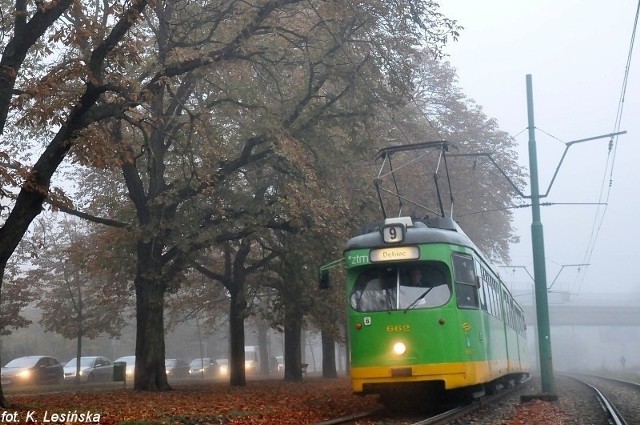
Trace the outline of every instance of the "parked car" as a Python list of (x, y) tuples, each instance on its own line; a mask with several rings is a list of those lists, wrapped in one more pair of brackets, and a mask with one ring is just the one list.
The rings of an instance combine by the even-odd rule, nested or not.
[(284, 357), (282, 356), (276, 356), (277, 364), (277, 372), (282, 373), (284, 373)]
[(32, 384), (59, 384), (63, 382), (64, 377), (63, 366), (56, 358), (48, 356), (27, 356), (14, 359), (7, 363), (0, 371), (2, 386)]
[(229, 364), (228, 359), (224, 358), (220, 359), (216, 359), (216, 362), (218, 365), (219, 376), (225, 377), (229, 375)]
[(216, 377), (219, 373), (219, 366), (215, 360), (210, 358), (197, 358), (192, 360), (190, 364), (189, 375), (192, 377)]
[(184, 378), (189, 376), (190, 365), (185, 361), (181, 359), (166, 359), (165, 361), (166, 373), (168, 378)]
[(261, 369), (261, 365), (259, 353), (259, 350), (257, 346), (244, 346), (245, 356), (245, 374), (254, 374), (259, 373)]
[[(83, 382), (106, 381), (111, 381), (113, 378), (113, 364), (108, 358), (100, 356), (84, 356), (80, 358), (80, 381)], [(73, 381), (76, 379), (77, 363), (77, 358), (73, 358), (64, 365), (64, 377), (65, 381)]]
[(124, 356), (117, 359), (113, 362), (114, 364), (119, 362), (123, 362), (126, 363), (126, 379), (129, 380), (134, 378), (136, 356), (134, 355), (132, 356)]

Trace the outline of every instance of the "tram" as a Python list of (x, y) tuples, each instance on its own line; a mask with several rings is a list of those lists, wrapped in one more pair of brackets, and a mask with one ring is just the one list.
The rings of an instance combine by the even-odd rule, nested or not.
[(423, 390), (439, 392), (467, 389), (475, 395), (527, 376), (529, 372), (525, 323), (522, 309), (474, 244), (453, 219), (442, 217), (419, 220), (408, 217), (385, 218), (384, 224), (375, 230), (349, 239), (344, 254), (347, 273), (346, 281), (352, 389), (357, 394), (388, 394), (407, 389), (405, 394)]

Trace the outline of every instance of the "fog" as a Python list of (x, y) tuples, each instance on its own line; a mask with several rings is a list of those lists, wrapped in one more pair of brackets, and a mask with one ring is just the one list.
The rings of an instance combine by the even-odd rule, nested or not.
[[(612, 2), (567, 0), (560, 2), (545, 0), (530, 2), (457, 0), (442, 2), (442, 11), (465, 27), (458, 42), (451, 42), (447, 50), (449, 61), (458, 72), (460, 86), (465, 94), (482, 106), (487, 116), (497, 118), (500, 128), (516, 138), (520, 148), (520, 163), (528, 169), (527, 109), (525, 75), (532, 74), (534, 110), (541, 194), (546, 191), (565, 147), (564, 142), (611, 133), (619, 129), (629, 133), (618, 138), (613, 152), (608, 156), (608, 139), (572, 145), (547, 198), (540, 202), (567, 203), (586, 203), (607, 202), (608, 206), (559, 205), (542, 208), (548, 283), (561, 271), (553, 290), (569, 292), (574, 298), (589, 293), (640, 293), (640, 275), (627, 265), (634, 263), (639, 230), (634, 219), (640, 207), (640, 200), (636, 195), (640, 172), (638, 168), (640, 123), (640, 61), (637, 53), (632, 57), (621, 119), (616, 125), (637, 5), (637, 0), (623, 0)], [(511, 246), (511, 264), (526, 267), (533, 274), (530, 232), (531, 212), (528, 208), (514, 211), (516, 229), (521, 242)], [(515, 286), (527, 286), (531, 280), (521, 268), (511, 279)], [(582, 267), (561, 267), (572, 264), (590, 264)]]
[[(640, 372), (640, 361), (637, 354), (640, 349), (640, 327), (564, 327), (552, 327), (551, 333), (554, 369), (562, 371), (575, 371), (616, 372), (629, 371)], [(537, 355), (533, 351), (533, 356)]]
[[(601, 306), (636, 305), (640, 317), (640, 274), (635, 269), (640, 231), (635, 219), (640, 209), (638, 194), (640, 147), (640, 59), (635, 51), (627, 68), (634, 22), (638, 5), (637, 0), (621, 0), (614, 2), (568, 0), (561, 1), (541, 0), (533, 2), (446, 0), (442, 2), (442, 12), (465, 27), (458, 42), (450, 43), (447, 49), (449, 62), (457, 70), (462, 91), (481, 106), (487, 116), (496, 118), (502, 130), (509, 132), (518, 141), (521, 164), (529, 171), (527, 120), (526, 75), (532, 74), (533, 100), (541, 194), (546, 192), (567, 142), (624, 130), (628, 133), (615, 139), (612, 152), (608, 155), (608, 139), (576, 144), (571, 147), (545, 202), (560, 203), (590, 203), (607, 202), (606, 206), (584, 205), (559, 205), (542, 207), (547, 277), (550, 307), (566, 305)], [(554, 368), (558, 370), (581, 368), (592, 370), (640, 370), (640, 326), (599, 327), (555, 326), (551, 320), (551, 336)], [(514, 210), (514, 222), (520, 242), (510, 246), (511, 264), (500, 269), (502, 277), (523, 304), (533, 305), (533, 264), (530, 232), (531, 209)], [(529, 326), (530, 354), (537, 359), (535, 327)], [(628, 70), (626, 92), (622, 103), (623, 83)], [(517, 199), (517, 204), (530, 202)]]
[[(223, 320), (214, 326), (195, 320), (191, 320), (167, 331), (165, 338), (167, 359), (175, 358), (187, 361), (198, 358), (228, 359), (229, 354), (228, 322)], [(76, 340), (70, 340), (52, 332), (46, 332), (38, 323), (40, 312), (34, 308), (26, 308), (23, 313), (34, 323), (27, 327), (15, 330), (9, 335), (3, 336), (0, 351), (0, 356), (5, 364), (12, 359), (24, 355), (45, 354), (58, 358), (63, 364), (76, 356)], [(120, 357), (135, 355), (135, 319), (122, 330), (118, 339), (103, 335), (95, 339), (83, 338), (83, 356), (101, 355), (114, 360)], [(302, 363), (308, 364), (308, 373), (322, 372), (322, 354), (320, 333), (311, 331), (304, 331), (302, 335)], [(284, 352), (284, 334), (271, 328), (267, 330), (266, 345), (268, 356), (281, 356)], [(248, 319), (245, 324), (245, 344), (250, 347), (259, 345), (258, 332)], [(346, 354), (344, 345), (336, 344), (336, 366), (340, 374), (346, 372)], [(279, 374), (274, 375), (281, 378)]]
[[(640, 330), (637, 303), (631, 303), (627, 300), (613, 298), (601, 299), (581, 297), (581, 302), (567, 300), (565, 294), (550, 294), (549, 301), (553, 363), (554, 369), (560, 371), (587, 371), (601, 373), (631, 371), (640, 373)], [(535, 315), (528, 322), (529, 355), (532, 367), (536, 370), (538, 357)], [(581, 316), (566, 325), (566, 317), (563, 313), (565, 307), (581, 307)], [(522, 301), (526, 311), (534, 308), (530, 295)], [(616, 314), (621, 308), (627, 308), (623, 314)], [(581, 317), (588, 318), (590, 323), (586, 325)], [(601, 324), (596, 323), (604, 316)]]
[[(542, 208), (548, 286), (554, 283), (549, 296), (549, 305), (617, 306), (636, 305), (640, 316), (640, 274), (635, 269), (640, 229), (635, 219), (640, 209), (640, 199), (637, 195), (640, 181), (640, 62), (636, 51), (630, 63), (624, 103), (621, 98), (638, 0), (618, 0), (614, 2), (567, 0), (540, 0), (527, 2), (506, 0), (443, 0), (442, 12), (465, 27), (458, 42), (451, 42), (446, 50), (450, 64), (457, 69), (461, 91), (482, 106), (486, 115), (497, 119), (501, 129), (508, 132), (518, 141), (521, 164), (528, 169), (527, 105), (525, 75), (532, 74), (533, 96), (541, 192), (546, 192), (567, 142), (624, 130), (629, 133), (614, 140), (613, 151), (608, 152), (608, 138), (572, 146), (549, 194), (542, 202), (561, 203), (608, 203), (604, 205), (555, 205)], [(640, 370), (640, 326), (555, 326), (552, 320), (552, 345), (554, 366), (561, 371), (578, 367), (594, 370)], [(522, 304), (533, 305), (533, 265), (530, 233), (531, 209), (514, 210), (514, 222), (520, 242), (510, 246), (511, 263), (500, 269), (504, 281)], [(228, 339), (224, 333), (207, 334), (195, 322), (167, 335), (167, 357), (195, 358), (202, 353), (215, 358), (227, 357)], [(52, 349), (62, 359), (74, 357), (75, 341), (64, 341), (59, 335), (29, 336), (28, 330), (19, 330), (3, 340), (3, 358), (10, 359), (20, 344)], [(85, 343), (85, 352), (116, 356), (133, 354), (135, 339), (132, 330), (118, 341), (106, 339)], [(313, 333), (306, 338), (304, 356), (312, 371), (321, 369), (319, 341)], [(271, 333), (269, 339), (271, 354), (282, 354), (281, 334)], [(530, 354), (536, 355), (534, 326), (529, 326)], [(255, 345), (255, 336), (249, 328), (246, 345)]]

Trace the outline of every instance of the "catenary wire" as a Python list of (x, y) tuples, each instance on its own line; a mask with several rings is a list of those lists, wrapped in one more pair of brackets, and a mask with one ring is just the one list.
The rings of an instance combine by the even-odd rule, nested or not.
[[(610, 140), (608, 157), (611, 156), (611, 161), (608, 173), (609, 177), (604, 204), (602, 208), (599, 206), (594, 219), (592, 230), (584, 257), (583, 263), (590, 263), (604, 220), (606, 213), (613, 183), (613, 177), (617, 148), (618, 137), (616, 136)], [(614, 132), (620, 131), (625, 99), (629, 78), (635, 39), (640, 13), (640, 0), (637, 5), (629, 46), (627, 58), (618, 106), (615, 118), (614, 128)], [(573, 282), (578, 285), (577, 292), (579, 292), (584, 282), (586, 273), (584, 273), (580, 282)], [(606, 170), (605, 177), (602, 185), (603, 193), (606, 182)], [(603, 201), (601, 197), (599, 201)]]

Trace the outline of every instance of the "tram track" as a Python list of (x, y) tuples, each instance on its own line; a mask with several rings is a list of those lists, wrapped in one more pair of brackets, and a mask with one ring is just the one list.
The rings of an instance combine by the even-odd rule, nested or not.
[(316, 423), (316, 425), (338, 425), (347, 424), (353, 422), (357, 420), (366, 418), (371, 417), (378, 413), (382, 412), (385, 409), (381, 407), (379, 408), (360, 412), (353, 414), (324, 421)]
[(394, 412), (385, 408), (376, 409), (357, 413), (316, 423), (316, 425), (340, 425), (356, 423), (361, 424), (367, 423), (368, 424), (383, 423), (386, 425), (400, 424), (423, 425), (445, 425), (462, 418), (482, 408), (485, 408), (493, 403), (497, 403), (519, 389), (528, 382), (528, 380), (515, 385), (506, 387), (491, 395), (487, 395), (468, 403), (455, 404), (452, 406), (444, 407), (429, 414), (421, 414), (409, 411), (401, 412)]
[(497, 403), (512, 394), (513, 392), (518, 390), (529, 381), (530, 378), (515, 385), (502, 388), (501, 390), (494, 394), (484, 396), (477, 400), (476, 400), (469, 404), (456, 407), (440, 414), (414, 423), (411, 425), (445, 425), (450, 423), (455, 420), (464, 418), (466, 416), (482, 408), (492, 404)]
[(566, 375), (590, 388), (596, 395), (602, 407), (610, 419), (610, 423), (617, 425), (636, 424), (640, 423), (640, 384), (608, 377), (582, 374), (578, 375)]

